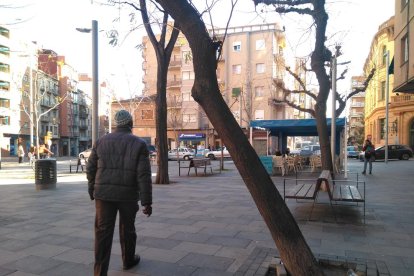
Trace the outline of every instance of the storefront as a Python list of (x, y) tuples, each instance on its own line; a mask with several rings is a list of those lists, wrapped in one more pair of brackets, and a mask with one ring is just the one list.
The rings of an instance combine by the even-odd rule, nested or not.
[(178, 137), (180, 147), (187, 147), (199, 150), (204, 150), (206, 147), (206, 135), (203, 133), (180, 133)]

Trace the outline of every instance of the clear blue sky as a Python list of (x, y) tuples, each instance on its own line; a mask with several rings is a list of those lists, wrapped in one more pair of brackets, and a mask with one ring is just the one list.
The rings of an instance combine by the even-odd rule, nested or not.
[[(115, 28), (124, 36), (128, 31), (128, 11), (122, 12), (112, 7), (104, 7), (90, 0), (30, 0), (10, 1), (4, 0), (2, 4), (12, 4), (21, 8), (10, 9), (0, 8), (0, 24), (17, 22), (21, 19), (25, 22), (9, 26), (13, 32), (30, 40), (34, 40), (44, 47), (54, 49), (58, 54), (67, 56), (67, 62), (74, 66), (81, 73), (91, 73), (91, 36), (76, 31), (75, 27), (86, 27), (90, 28), (92, 19), (98, 20), (100, 30), (107, 30)], [(394, 0), (355, 0), (341, 1), (327, 1), (327, 8), (330, 18), (328, 24), (328, 35), (332, 44), (338, 42), (342, 44), (343, 55), (340, 61), (351, 61), (348, 76), (361, 74), (365, 60), (368, 54), (373, 35), (378, 30), (378, 26), (394, 14)], [(141, 58), (141, 53), (133, 47), (141, 42), (141, 36), (146, 34), (142, 28), (133, 34), (119, 47), (110, 47), (103, 31), (99, 34), (100, 68), (100, 80), (110, 79), (112, 84), (119, 93), (126, 96), (142, 90)], [(239, 0), (231, 25), (244, 25), (262, 23), (278, 22), (286, 27), (288, 44), (291, 50), (298, 55), (304, 55), (309, 53), (310, 46), (308, 38), (298, 36), (309, 24), (303, 17), (287, 16), (282, 17), (271, 11), (260, 13), (254, 12), (253, 0)], [(213, 15), (213, 21), (216, 26), (224, 27), (228, 16), (229, 1), (224, 0), (215, 9)], [(113, 21), (121, 14), (121, 21)], [(349, 83), (343, 83), (343, 87), (349, 87)]]

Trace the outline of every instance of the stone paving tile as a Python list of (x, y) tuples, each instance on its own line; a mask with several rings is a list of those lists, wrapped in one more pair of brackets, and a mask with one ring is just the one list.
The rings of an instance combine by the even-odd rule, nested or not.
[(182, 242), (174, 240), (168, 239), (159, 238), (149, 237), (141, 237), (137, 239), (137, 244), (141, 245), (139, 246), (144, 246), (162, 249), (171, 249), (175, 247), (181, 243)]
[(190, 276), (219, 276), (217, 275), (224, 276), (229, 276), (234, 275), (234, 274), (230, 272), (226, 272), (209, 269), (203, 268), (199, 268)]
[(206, 243), (232, 247), (244, 248), (248, 246), (250, 244), (251, 240), (249, 239), (245, 239), (230, 237), (218, 236), (214, 236), (212, 237), (206, 241)]
[(62, 261), (46, 258), (35, 256), (28, 256), (7, 264), (5, 264), (2, 266), (8, 269), (17, 270), (24, 272), (36, 274), (40, 274), (46, 271), (63, 263)]
[(11, 274), (8, 274), (8, 276), (39, 276), (36, 274), (28, 273), (20, 271), (17, 271)]
[(211, 238), (211, 235), (199, 233), (192, 233), (182, 232), (178, 232), (174, 234), (170, 236), (169, 235), (169, 239), (181, 241), (185, 241), (199, 243), (203, 243), (207, 241), (207, 240)]
[(19, 251), (20, 252), (16, 252), (0, 249), (0, 266), (4, 264), (12, 262), (20, 259), (27, 256), (28, 255), (24, 253)]
[(180, 244), (173, 248), (173, 250), (188, 252), (205, 254), (212, 255), (216, 253), (221, 247), (222, 246), (214, 245), (210, 245), (201, 243), (185, 242), (181, 242)]
[(93, 275), (93, 266), (76, 263), (72, 263), (66, 262), (51, 269), (43, 273), (42, 274), (42, 275), (47, 276), (80, 276)]
[(25, 254), (30, 255), (37, 256), (47, 258), (49, 258), (60, 254), (71, 249), (70, 247), (53, 245), (50, 245), (42, 243), (31, 247), (30, 247), (20, 251)]
[(75, 263), (84, 264), (88, 265), (94, 262), (94, 251), (90, 250), (75, 249), (71, 249), (53, 257), (53, 259), (60, 260), (67, 262), (71, 262)]
[(8, 269), (0, 267), (0, 276), (10, 275), (12, 273), (16, 271), (14, 270)]
[(9, 240), (5, 240), (0, 243), (0, 248), (6, 250), (10, 251), (14, 251), (16, 252), (35, 245), (40, 243), (36, 240), (23, 240), (11, 239), (7, 239)]
[(181, 265), (193, 266), (221, 271), (226, 271), (229, 266), (233, 263), (234, 259), (230, 258), (221, 257), (213, 256), (202, 254), (194, 253), (190, 253), (183, 258), (177, 263)]
[(61, 245), (66, 246), (73, 248), (80, 249), (85, 249), (89, 250), (94, 248), (94, 240), (92, 235), (90, 238), (82, 238), (72, 237), (67, 241), (61, 244)]
[(137, 273), (140, 275), (167, 276), (187, 276), (191, 275), (197, 268), (190, 265), (180, 265), (163, 262), (144, 259), (141, 259), (139, 265), (133, 268), (128, 271), (130, 273)]
[(152, 260), (165, 262), (170, 263), (175, 263), (182, 259), (182, 258), (188, 254), (188, 252), (186, 252), (175, 250), (170, 250), (155, 248), (147, 248), (142, 252), (141, 256), (144, 258)]

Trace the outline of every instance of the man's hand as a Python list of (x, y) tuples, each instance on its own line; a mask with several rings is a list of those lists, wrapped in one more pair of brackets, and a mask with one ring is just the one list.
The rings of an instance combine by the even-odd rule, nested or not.
[(142, 211), (143, 213), (143, 214), (147, 215), (147, 217), (151, 216), (152, 212), (152, 206), (150, 205), (145, 205)]
[(88, 190), (89, 195), (91, 200), (93, 201), (94, 199), (93, 190)]

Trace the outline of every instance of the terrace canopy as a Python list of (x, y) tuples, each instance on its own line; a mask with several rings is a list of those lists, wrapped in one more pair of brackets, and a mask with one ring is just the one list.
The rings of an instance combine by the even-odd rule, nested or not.
[[(318, 136), (316, 125), (316, 119), (287, 119), (285, 120), (255, 120), (250, 122), (250, 130), (252, 134), (252, 129), (259, 129), (264, 130), (269, 132), (270, 136), (277, 136), (279, 141), (280, 149), (284, 151), (287, 146), (287, 136)], [(345, 124), (345, 118), (336, 118), (336, 137), (340, 137), (341, 132), (344, 130)], [(339, 154), (340, 143), (340, 139), (336, 139), (336, 153)], [(328, 131), (329, 136), (331, 132), (331, 119), (329, 118), (327, 119)]]

